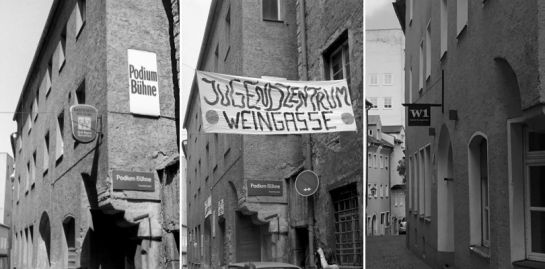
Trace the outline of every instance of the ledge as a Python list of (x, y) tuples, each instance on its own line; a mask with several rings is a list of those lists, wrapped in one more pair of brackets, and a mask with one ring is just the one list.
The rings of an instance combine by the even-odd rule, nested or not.
[(513, 265), (521, 268), (540, 269), (545, 269), (545, 263), (543, 262), (534, 261), (528, 260), (522, 260), (520, 261), (516, 261), (512, 263)]
[(490, 253), (489, 248), (482, 246), (474, 245), (470, 245), (469, 248), (470, 252), (471, 252), (479, 256), (488, 260), (490, 259)]

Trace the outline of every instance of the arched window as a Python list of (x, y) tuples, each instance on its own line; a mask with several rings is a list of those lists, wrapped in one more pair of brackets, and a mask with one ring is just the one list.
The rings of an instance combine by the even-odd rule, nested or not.
[(484, 247), (488, 248), (490, 243), (490, 227), (489, 222), (490, 218), (489, 203), (488, 165), (487, 140), (484, 134), (480, 133), (476, 133), (470, 140), (468, 151), (468, 174), (470, 221), (470, 245), (475, 246)]
[(51, 242), (51, 230), (50, 221), (47, 212), (43, 212), (40, 220), (39, 231), (40, 236), (38, 245), (37, 262), (37, 268), (49, 268), (50, 264)]

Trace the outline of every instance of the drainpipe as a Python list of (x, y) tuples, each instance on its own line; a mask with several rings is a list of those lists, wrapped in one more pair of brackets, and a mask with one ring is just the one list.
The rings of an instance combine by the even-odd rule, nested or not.
[[(300, 24), (301, 46), (301, 58), (303, 66), (303, 70), (301, 79), (307, 82), (308, 78), (308, 64), (307, 45), (306, 22), (306, 17), (305, 13), (306, 9), (306, 0), (300, 0), (299, 5)], [(310, 265), (307, 265), (307, 268), (315, 268), (314, 253), (314, 195), (308, 197), (308, 206), (309, 210), (308, 225), (308, 233), (309, 261)], [(306, 152), (307, 157), (305, 161), (305, 167), (310, 170), (314, 169), (313, 168), (312, 161), (312, 137), (310, 133), (306, 137)]]

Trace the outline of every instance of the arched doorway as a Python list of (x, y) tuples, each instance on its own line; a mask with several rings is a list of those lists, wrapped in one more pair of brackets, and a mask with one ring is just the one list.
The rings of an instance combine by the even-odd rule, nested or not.
[(452, 146), (448, 129), (444, 124), (441, 129), (438, 146), (437, 169), (437, 225), (438, 251), (447, 252), (454, 252), (454, 209), (453, 205), (454, 191), (454, 186), (452, 181), (454, 176), (453, 169), (453, 159)]

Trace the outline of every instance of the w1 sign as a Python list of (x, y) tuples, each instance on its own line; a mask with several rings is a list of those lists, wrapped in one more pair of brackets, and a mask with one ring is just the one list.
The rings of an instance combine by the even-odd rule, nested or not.
[(261, 135), (280, 134), (326, 133), (330, 132), (357, 131), (349, 90), (345, 80), (321, 81), (295, 81), (252, 78), (197, 71), (197, 75), (204, 132), (211, 133), (257, 134)]

